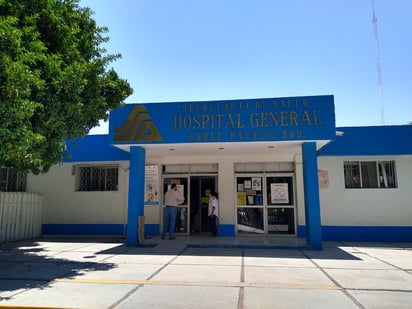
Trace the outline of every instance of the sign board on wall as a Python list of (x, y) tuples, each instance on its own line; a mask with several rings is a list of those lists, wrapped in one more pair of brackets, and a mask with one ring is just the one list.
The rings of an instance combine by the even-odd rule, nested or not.
[(260, 99), (217, 101), (136, 104), (128, 104), (112, 111), (110, 115), (109, 132), (112, 144), (147, 144), (180, 143), (240, 142), (269, 141), (316, 140), (330, 140), (335, 138), (335, 125), (334, 100), (332, 95), (316, 96)]

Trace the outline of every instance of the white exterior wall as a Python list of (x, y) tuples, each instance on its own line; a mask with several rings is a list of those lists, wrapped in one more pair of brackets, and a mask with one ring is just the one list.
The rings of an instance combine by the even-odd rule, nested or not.
[[(27, 192), (33, 192), (42, 193), (44, 197), (44, 203), (42, 224), (127, 224), (128, 201), (129, 161), (118, 161), (100, 162), (87, 162), (65, 163), (52, 167), (46, 175), (29, 175), (27, 182)], [(292, 152), (285, 151), (280, 153), (276, 153), (272, 156), (248, 156), (244, 155), (234, 156), (168, 156), (161, 159), (146, 158), (146, 165), (158, 165), (161, 172), (161, 165), (176, 164), (218, 164), (218, 186), (220, 209), (220, 224), (236, 224), (236, 195), (234, 167), (235, 163), (260, 162), (296, 162), (296, 175), (295, 182), (297, 221), (298, 225), (304, 225), (304, 208), (303, 185), (301, 154), (296, 155)], [(80, 192), (75, 190), (75, 177), (72, 173), (73, 166), (80, 165), (88, 166), (119, 164), (119, 191)], [(161, 208), (163, 201), (161, 196), (159, 206), (145, 206), (145, 224), (162, 224), (162, 213)], [(162, 192), (162, 176), (159, 172), (158, 192)]]
[[(245, 163), (250, 162), (254, 163), (275, 162), (294, 162), (296, 157), (299, 163), (296, 166), (296, 207), (298, 224), (304, 224), (304, 212), (303, 181), (301, 161), (301, 154), (295, 155), (292, 151), (286, 152), (276, 153), (272, 156), (258, 156), (260, 155), (250, 156), (241, 155), (235, 156), (177, 156), (175, 157), (171, 156), (165, 157), (163, 161), (147, 160), (146, 164), (151, 165), (159, 164), (159, 166), (173, 164), (218, 164), (218, 183), (219, 203), (220, 207), (219, 212), (219, 220), (220, 224), (236, 224), (236, 211), (235, 207), (236, 203), (236, 197), (235, 176), (234, 167), (235, 163)], [(147, 211), (149, 207), (145, 207), (145, 216), (147, 216)], [(159, 181), (160, 186), (162, 185), (161, 179)], [(160, 187), (159, 192), (162, 192), (162, 187)], [(160, 219), (161, 214), (159, 211), (159, 221)]]
[(303, 187), (303, 172), (302, 155), (300, 154), (296, 155), (294, 160), (295, 164), (295, 177), (296, 197), (296, 201), (297, 221), (297, 225), (299, 226), (306, 225), (305, 210), (304, 185)]
[[(52, 167), (47, 174), (39, 175), (29, 175), (27, 181), (27, 192), (43, 193), (43, 213), (42, 224), (124, 224), (127, 222), (128, 180), (128, 174), (129, 161), (123, 161), (121, 162), (93, 162), (69, 163), (64, 163)], [(94, 192), (75, 192), (75, 175), (72, 175), (72, 169), (75, 164), (80, 165), (90, 165), (119, 164), (119, 191)]]
[[(352, 157), (319, 157), (318, 164), (319, 170), (324, 170), (328, 172), (329, 182), (329, 188), (320, 188), (321, 214), (321, 223), (325, 226), (410, 226), (412, 221), (412, 191), (411, 187), (412, 181), (412, 156), (358, 157), (350, 156)], [(398, 188), (366, 189), (345, 189), (343, 165), (345, 161), (369, 161), (395, 161), (397, 177)]]

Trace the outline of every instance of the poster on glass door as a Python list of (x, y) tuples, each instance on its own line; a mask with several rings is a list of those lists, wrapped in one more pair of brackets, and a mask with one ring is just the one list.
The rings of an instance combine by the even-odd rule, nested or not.
[(159, 204), (158, 187), (158, 166), (145, 166), (145, 182), (144, 205), (152, 206), (157, 205)]
[(273, 183), (270, 185), (271, 191), (271, 203), (274, 204), (288, 204), (289, 202), (288, 187), (288, 183)]

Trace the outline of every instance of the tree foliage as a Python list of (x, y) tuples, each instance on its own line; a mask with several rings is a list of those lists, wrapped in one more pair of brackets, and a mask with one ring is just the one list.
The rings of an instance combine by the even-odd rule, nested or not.
[(119, 106), (133, 91), (128, 82), (120, 78), (113, 68), (109, 68), (109, 64), (119, 58), (119, 54), (110, 54), (101, 46), (108, 40), (106, 27), (99, 27), (92, 18), (92, 10), (80, 7), (79, 0), (0, 0), (0, 166), (14, 168), (21, 171), (37, 173), (44, 173), (53, 165), (62, 160), (65, 147), (65, 140), (83, 136), (102, 119), (107, 120), (108, 111)]

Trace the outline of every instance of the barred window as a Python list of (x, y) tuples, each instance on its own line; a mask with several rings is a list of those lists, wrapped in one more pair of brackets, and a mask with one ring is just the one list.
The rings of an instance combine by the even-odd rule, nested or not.
[(118, 166), (79, 166), (77, 172), (76, 191), (118, 191)]
[(397, 188), (397, 182), (395, 165), (395, 161), (346, 161), (344, 164), (344, 168), (345, 188)]
[(26, 190), (26, 185), (27, 173), (15, 170), (15, 169), (10, 168), (6, 168), (0, 167), (0, 191), (5, 192), (25, 192)]

